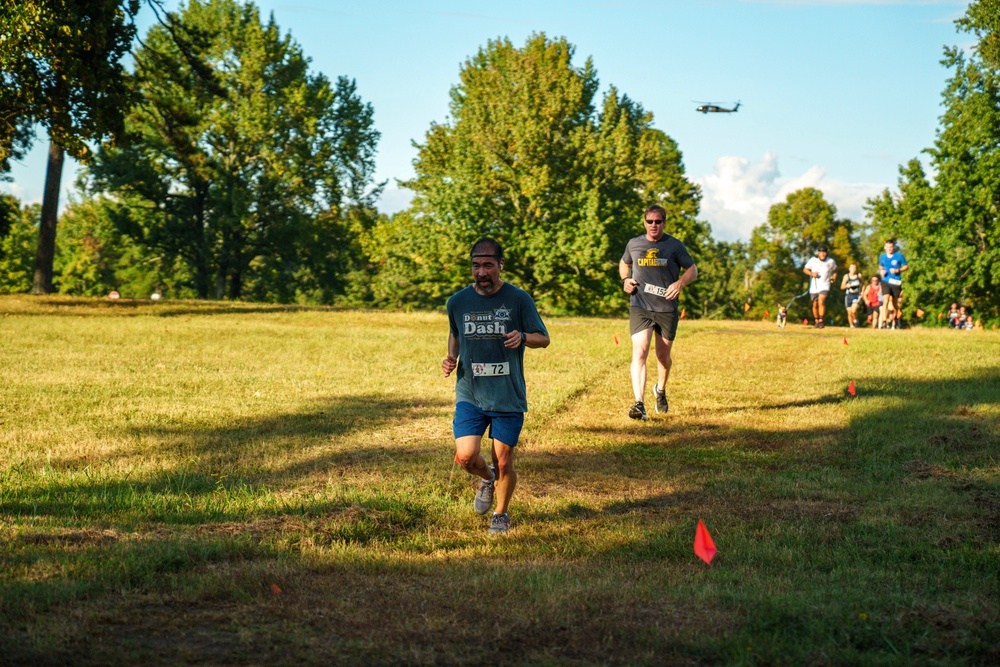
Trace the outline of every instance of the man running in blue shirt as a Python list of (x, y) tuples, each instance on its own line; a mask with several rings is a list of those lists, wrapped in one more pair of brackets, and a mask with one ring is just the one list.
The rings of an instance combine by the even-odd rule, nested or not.
[[(471, 251), (473, 284), (453, 295), (447, 302), (449, 325), (447, 355), (441, 363), (445, 377), (457, 369), (456, 404), (453, 431), (456, 447), (455, 460), (468, 472), (481, 478), (474, 502), (475, 512), (484, 514), (492, 508), (495, 486), (496, 506), (489, 530), (490, 534), (506, 533), (510, 526), (508, 507), (517, 479), (513, 464), (513, 451), (518, 442), (527, 406), (523, 362), (525, 348), (543, 348), (549, 346), (550, 339), (533, 300), (526, 292), (499, 279), (505, 262), (500, 242), (487, 238), (477, 241)], [(480, 454), (482, 438), (488, 427), (493, 442), (491, 467)]]
[(908, 270), (909, 267), (902, 253), (897, 250), (895, 240), (891, 238), (884, 243), (884, 253), (880, 254), (878, 262), (880, 273), (882, 277), (882, 293), (891, 303), (893, 314), (893, 320), (890, 328), (898, 328), (901, 313), (899, 300), (902, 289), (902, 272)]

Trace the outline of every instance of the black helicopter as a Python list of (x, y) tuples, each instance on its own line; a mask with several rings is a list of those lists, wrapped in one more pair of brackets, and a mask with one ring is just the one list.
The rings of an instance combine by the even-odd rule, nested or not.
[(711, 113), (733, 113), (737, 112), (742, 104), (738, 101), (733, 108), (726, 108), (715, 104), (707, 103), (699, 103), (700, 105), (695, 110), (704, 114)]

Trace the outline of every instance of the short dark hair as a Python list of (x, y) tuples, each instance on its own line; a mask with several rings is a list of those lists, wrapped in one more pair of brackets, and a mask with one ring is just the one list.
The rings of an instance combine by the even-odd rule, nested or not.
[(885, 244), (892, 243), (893, 245), (897, 245), (896, 239), (892, 238), (888, 238), (884, 243)]
[(652, 212), (658, 212), (662, 216), (665, 221), (666, 217), (666, 210), (661, 206), (657, 204), (650, 204), (644, 212), (644, 216)]
[(826, 245), (819, 245), (817, 249), (817, 252), (824, 252), (829, 253), (828, 249)]
[(488, 237), (484, 237), (474, 244), (470, 252), (470, 257), (482, 256), (489, 257), (493, 257), (498, 260), (503, 260), (504, 256), (502, 246), (497, 240)]

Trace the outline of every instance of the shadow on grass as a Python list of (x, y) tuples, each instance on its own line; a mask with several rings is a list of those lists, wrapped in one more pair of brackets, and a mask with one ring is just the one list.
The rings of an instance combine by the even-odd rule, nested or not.
[[(401, 466), (438, 457), (439, 450), (385, 446), (348, 447), (334, 441), (356, 432), (379, 429), (389, 422), (422, 418), (437, 411), (446, 402), (377, 398), (373, 396), (350, 396), (333, 399), (308, 411), (235, 420), (220, 428), (195, 425), (131, 427), (125, 433), (142, 444), (143, 451), (122, 452), (65, 463), (72, 473), (22, 481), (16, 473), (10, 470), (0, 482), (0, 517), (45, 517), (67, 520), (74, 524), (97, 521), (103, 524), (114, 522), (134, 527), (153, 522), (192, 524), (244, 519), (256, 515), (287, 511), (287, 507), (275, 497), (274, 492), (301, 484), (305, 478), (316, 475), (349, 475), (350, 471), (366, 467)], [(141, 477), (94, 471), (128, 467), (128, 460), (152, 452), (179, 464)], [(309, 511), (324, 511), (323, 507), (310, 503)]]
[[(986, 665), (999, 655), (987, 638), (1000, 630), (997, 608), (995, 555), (1000, 534), (1000, 486), (993, 470), (1000, 450), (994, 406), (1000, 403), (1000, 369), (985, 369), (962, 377), (928, 381), (857, 375), (858, 399), (829, 397), (755, 408), (769, 410), (841, 402), (851, 415), (845, 428), (761, 430), (749, 422), (736, 430), (694, 420), (582, 429), (601, 444), (574, 456), (523, 453), (522, 484), (571, 483), (580, 477), (606, 475), (647, 483), (691, 477), (691, 487), (638, 497), (555, 504), (554, 509), (520, 515), (532, 528), (494, 547), (481, 547), (471, 536), (456, 539), (455, 557), (436, 560), (423, 575), (401, 558), (377, 562), (381, 549), (391, 549), (448, 517), (435, 505), (406, 502), (391, 483), (355, 498), (306, 500), (297, 514), (282, 506), (239, 502), (240, 485), (291, 485), (314, 471), (393, 457), (404, 465), (442, 456), (439, 450), (364, 448), (347, 451), (324, 447), (289, 466), (265, 466), (224, 488), (235, 508), (183, 504), (212, 498), (232, 461), (292, 446), (303, 435), (315, 443), (414, 415), (412, 403), (379, 401), (374, 416), (368, 397), (354, 397), (307, 412), (243, 421), (219, 429), (142, 427), (131, 434), (152, 439), (177, 457), (192, 457), (191, 470), (144, 481), (143, 497), (154, 510), (157, 495), (172, 499), (153, 520), (186, 524), (234, 522), (125, 546), (123, 537), (86, 546), (56, 536), (31, 544), (9, 539), (3, 552), (17, 583), (2, 593), (0, 630), (29, 627), (44, 611), (88, 600), (122, 600), (109, 591), (151, 595), (182, 590), (175, 603), (205, 613), (193, 625), (178, 611), (153, 602), (158, 628), (122, 620), (132, 655), (145, 655), (163, 645), (200, 650), (192, 635), (224, 638), (250, 659), (257, 656), (226, 632), (236, 626), (251, 638), (262, 631), (290, 656), (311, 656), (318, 646), (336, 659), (371, 657), (382, 636), (403, 638), (382, 648), (402, 662), (457, 662), (448, 651), (478, 645), (484, 635), (469, 629), (466, 600), (490, 600), (502, 591), (505, 627), (543, 629), (516, 647), (511, 660), (602, 662), (610, 656), (656, 665), (666, 647), (648, 621), (675, 621), (656, 606), (712, 610), (697, 619), (697, 631), (716, 637), (713, 645), (695, 642), (680, 662), (735, 662), (725, 651), (754, 646), (754, 660), (772, 664), (946, 661), (951, 656)], [(102, 497), (101, 483), (56, 488), (43, 505), (5, 493), (0, 513), (17, 516), (46, 515), (68, 522), (114, 515), (117, 499), (84, 511), (59, 496)], [(560, 563), (530, 570), (530, 586), (486, 578), (468, 588), (454, 585), (475, 571), (472, 544), (504, 562), (542, 562), (553, 552)], [(583, 605), (563, 593), (571, 567), (622, 571), (597, 594), (579, 584)], [(693, 526), (702, 517), (715, 529), (720, 555), (711, 569), (692, 559)], [(287, 610), (267, 586), (279, 572), (301, 578), (302, 596)], [(322, 563), (301, 556), (309, 548), (367, 546), (371, 561), (332, 554)], [(329, 626), (314, 613), (357, 591), (355, 617), (340, 606)], [(47, 559), (65, 558), (68, 577), (30, 577)], [(283, 643), (273, 617), (282, 612), (298, 618), (294, 639)], [(256, 598), (269, 612), (236, 622), (224, 609), (249, 609)], [(646, 583), (636, 572), (650, 577), (647, 591), (623, 597), (620, 589)], [(56, 652), (82, 639), (72, 635), (42, 648)], [(713, 614), (730, 620), (723, 638), (712, 625)], [(114, 635), (95, 612), (93, 622), (106, 640)], [(642, 621), (615, 610), (652, 609)], [(695, 582), (696, 604), (676, 591)], [(19, 653), (25, 661), (47, 655), (41, 649)], [(572, 655), (559, 652), (569, 639), (580, 642)], [(362, 615), (379, 632), (358, 632)], [(545, 616), (545, 609), (566, 609), (565, 616)], [(110, 495), (129, 492), (120, 479)], [(517, 608), (538, 602), (523, 616)]]

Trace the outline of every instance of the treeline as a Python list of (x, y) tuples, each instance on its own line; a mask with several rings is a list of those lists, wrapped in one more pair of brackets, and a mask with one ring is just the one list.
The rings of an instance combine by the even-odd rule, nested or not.
[[(668, 210), (668, 232), (684, 241), (699, 265), (699, 280), (681, 296), (689, 318), (760, 318), (806, 288), (802, 267), (818, 245), (827, 244), (843, 275), (851, 262), (872, 276), (884, 238), (897, 237), (912, 269), (905, 277), (904, 308), (911, 319), (932, 321), (951, 300), (969, 305), (987, 321), (1000, 318), (995, 272), (1000, 191), (1000, 60), (992, 48), (998, 39), (997, 0), (974, 2), (959, 24), (985, 45), (970, 55), (949, 48), (945, 56), (953, 74), (943, 95), (946, 109), (934, 148), (928, 150), (936, 179), (931, 183), (916, 159), (901, 169), (900, 189), (873, 199), (865, 223), (841, 218), (818, 189), (802, 189), (773, 207), (746, 243), (715, 240), (708, 223), (699, 219), (700, 189), (686, 177), (678, 143), (653, 125), (653, 114), (611, 84), (598, 100), (599, 82), (593, 61), (575, 62), (571, 43), (536, 33), (521, 47), (503, 38), (490, 42), (461, 66), (447, 118), (431, 126), (417, 148), (411, 208), (387, 217), (374, 208), (384, 184), (374, 182), (377, 132), (372, 109), (347, 76), (331, 81), (311, 68), (295, 40), (252, 4), (231, 0), (195, 0), (165, 17), (135, 44), (132, 72), (122, 72), (121, 126), (107, 122), (103, 140), (79, 155), (86, 163), (77, 194), (59, 221), (50, 288), (66, 294), (146, 296), (157, 290), (172, 298), (239, 299), (368, 307), (435, 308), (468, 280), (467, 247), (482, 234), (499, 238), (508, 250), (507, 278), (531, 291), (549, 313), (614, 314), (626, 308), (615, 268), (627, 240), (641, 232), (641, 211), (657, 201)], [(38, 291), (40, 207), (23, 207), (10, 196), (0, 198), (0, 291)], [(27, 146), (23, 127), (0, 151), (0, 169)], [(80, 146), (58, 136), (43, 104), (24, 113), (49, 127), (51, 140)], [(32, 81), (5, 75), (4, 103)], [(0, 47), (2, 70), (16, 73), (15, 54)], [(832, 298), (834, 319), (844, 322), (842, 299)], [(799, 300), (788, 317), (805, 318), (807, 304)], [(124, 16), (134, 15), (138, 3), (126, 2)]]

